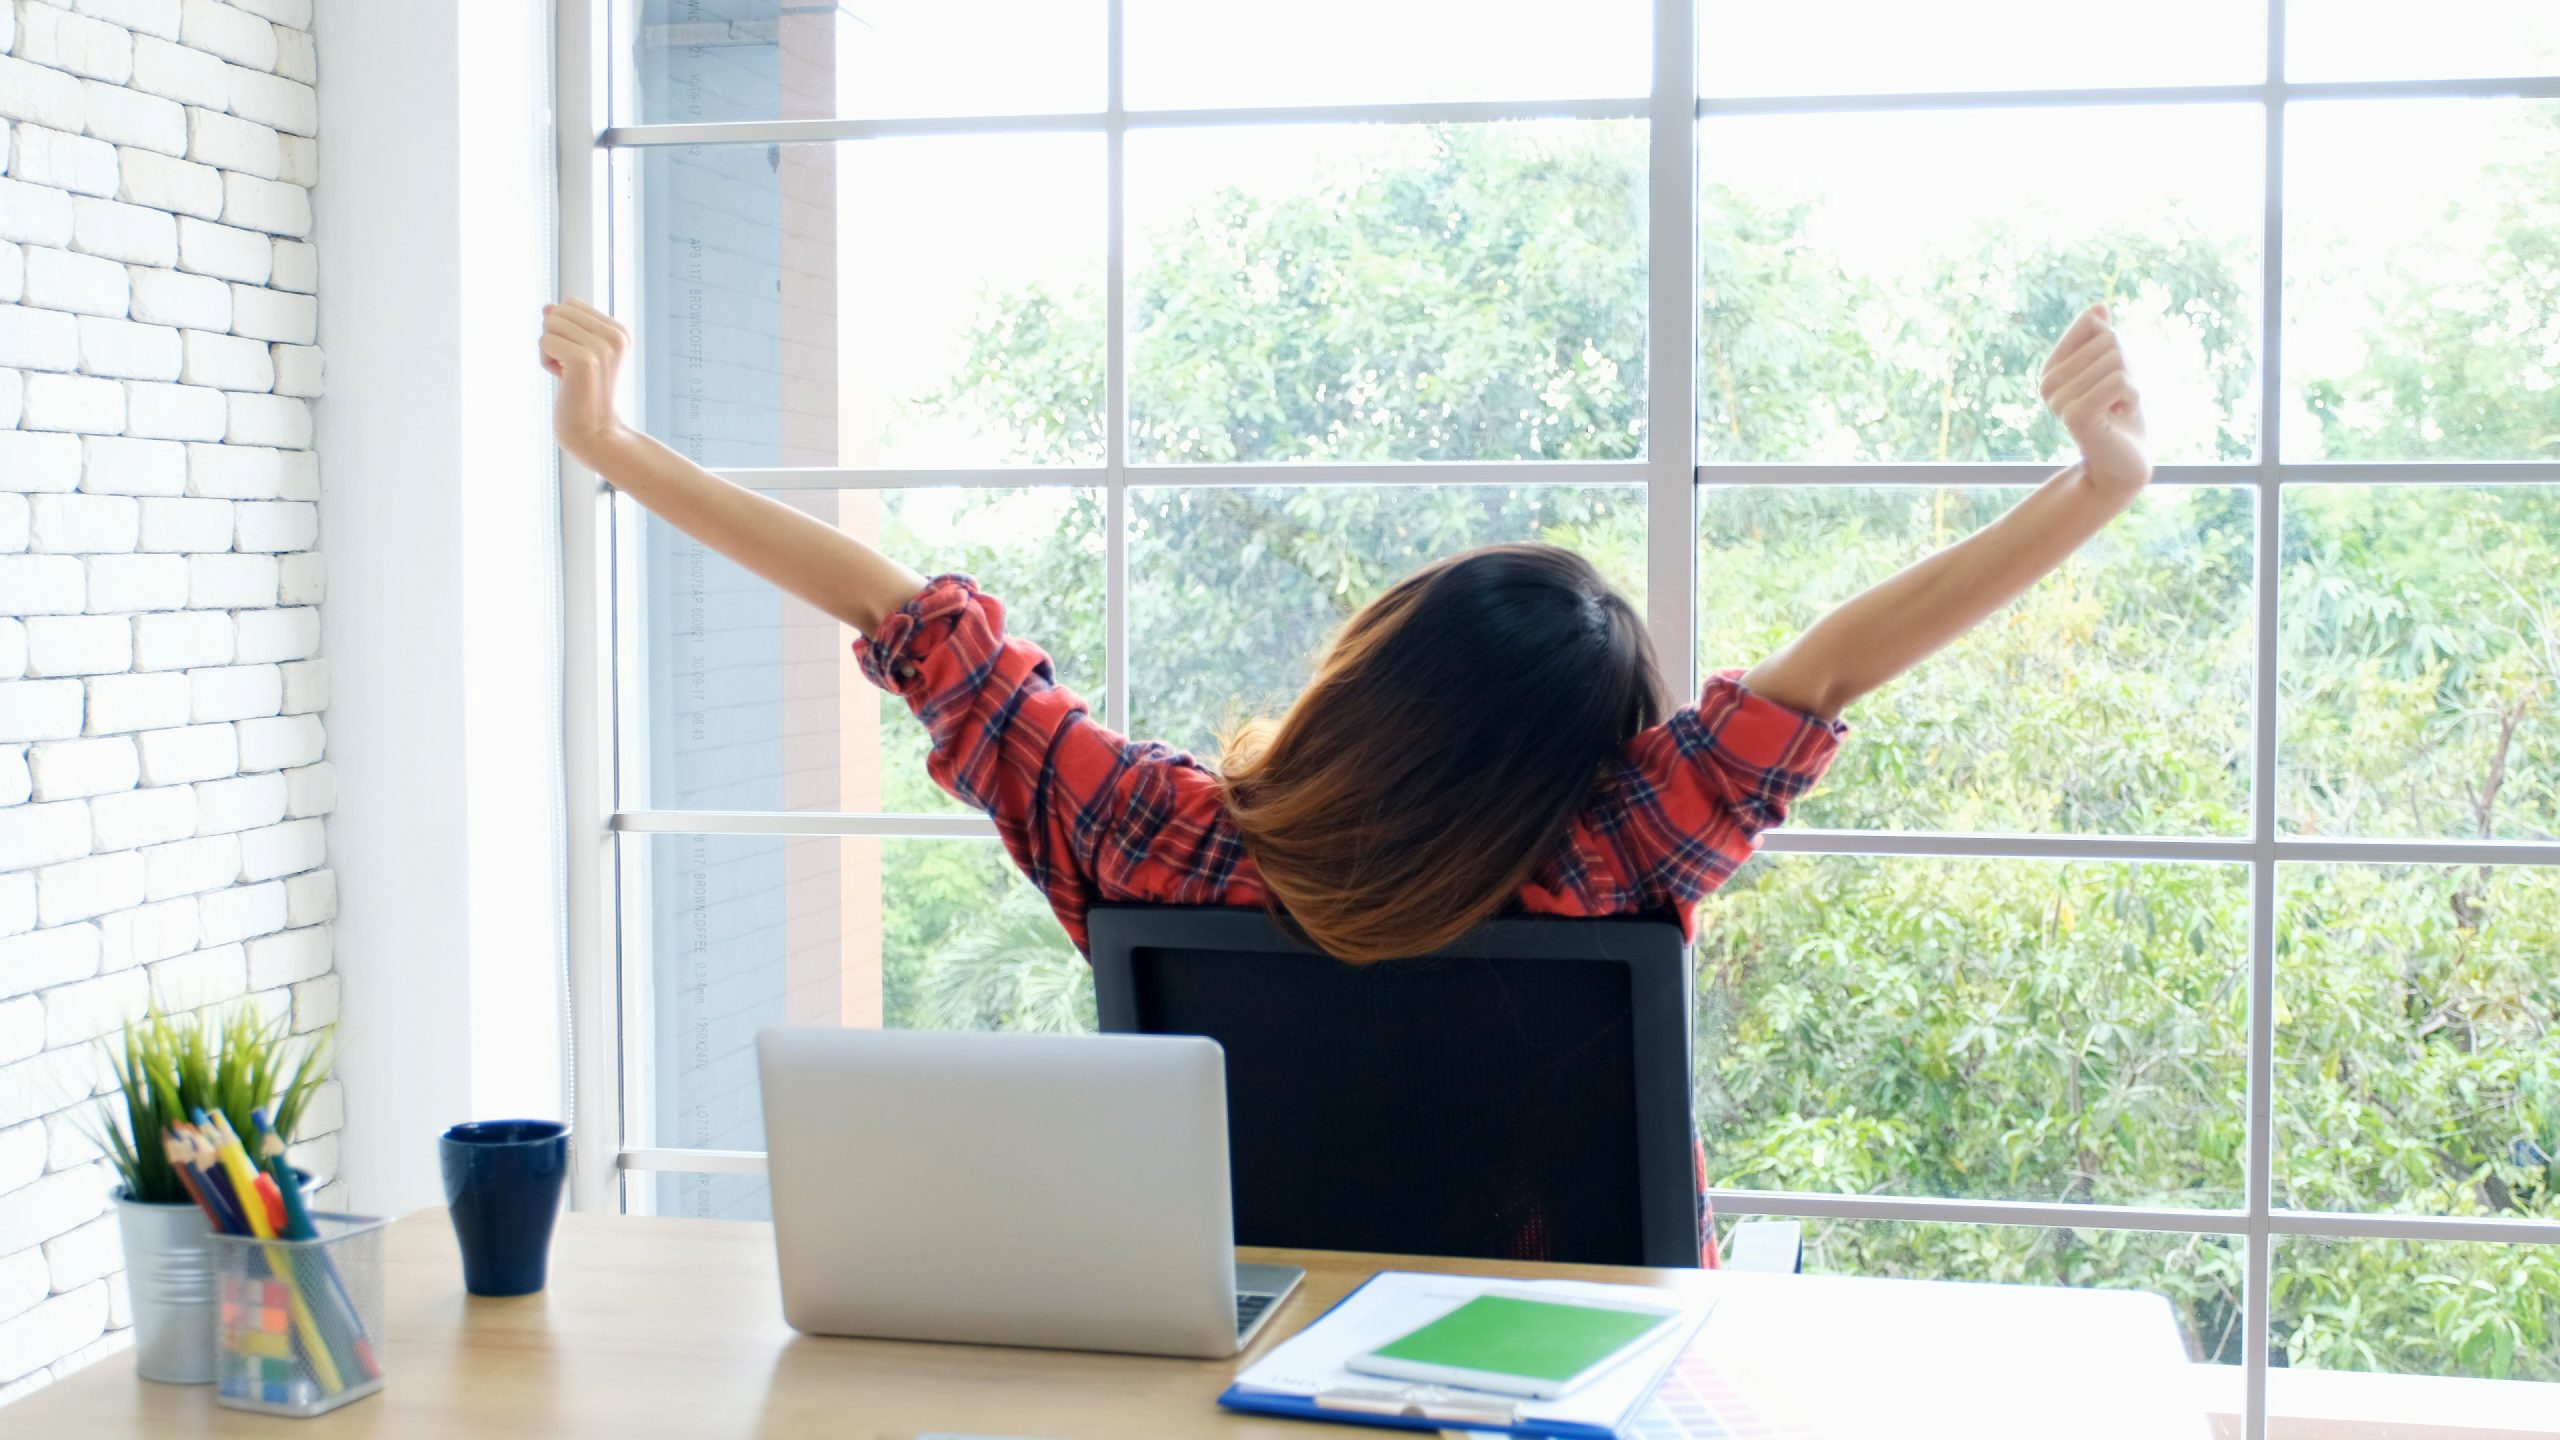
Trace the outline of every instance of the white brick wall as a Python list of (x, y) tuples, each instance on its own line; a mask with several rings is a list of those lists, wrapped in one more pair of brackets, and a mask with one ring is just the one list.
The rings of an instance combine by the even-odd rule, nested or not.
[[(0, 0), (0, 1404), (121, 1347), (129, 1317), (106, 1166), (78, 1128), (104, 1075), (97, 1044), (151, 1000), (177, 1008), (245, 999), (307, 1031), (337, 1018), (336, 881), (326, 866), (324, 819), (337, 805), (323, 722), (329, 671), (320, 651), (319, 474), (308, 446), (326, 367), (314, 333), (318, 259), (309, 235), (318, 150), (309, 0)], [(342, 1098), (334, 1086), (311, 1111), (299, 1153), (334, 1174)]]

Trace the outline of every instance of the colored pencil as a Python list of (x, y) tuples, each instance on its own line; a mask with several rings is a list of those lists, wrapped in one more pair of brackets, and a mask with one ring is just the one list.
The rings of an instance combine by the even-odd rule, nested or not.
[(279, 1191), (271, 1175), (253, 1159), (254, 1179), (260, 1205), (267, 1218), (269, 1231), (277, 1237), (291, 1239), (286, 1230), (287, 1220)]
[(230, 1172), (222, 1163), (219, 1144), (209, 1126), (196, 1126), (193, 1143), (196, 1164), (200, 1180), (224, 1207), (233, 1233), (246, 1236), (255, 1233), (248, 1219), (247, 1208)]
[(279, 1192), (286, 1217), (286, 1227), (289, 1238), (300, 1240), (317, 1238), (317, 1229), (311, 1217), (306, 1199), (301, 1192), (299, 1181), (286, 1161), (280, 1140), (272, 1140), (262, 1148), (262, 1158)]
[[(325, 1394), (335, 1394), (346, 1387), (305, 1295), (284, 1258), (270, 1249), (264, 1251), (271, 1273), (282, 1282), (296, 1331), (302, 1338), (305, 1355)], [(235, 1194), (240, 1200), (252, 1235), (261, 1240), (274, 1239), (255, 1186), (254, 1172), (241, 1145), (219, 1112), (207, 1118), (210, 1130), (221, 1140), (217, 1152), (224, 1172), (230, 1176)]]
[(246, 1235), (249, 1230), (230, 1191), (227, 1178), (213, 1162), (211, 1148), (201, 1129), (191, 1124), (178, 1127), (188, 1163), (207, 1202), (215, 1210), (220, 1227), (227, 1233)]
[(251, 1114), (259, 1134), (257, 1158), (271, 1176), (278, 1190), (287, 1219), (286, 1229), (289, 1237), (297, 1240), (316, 1238), (317, 1230), (310, 1217), (307, 1203), (300, 1191), (299, 1179), (285, 1162), (286, 1145), (270, 1124), (265, 1111), (257, 1110)]
[(185, 1147), (173, 1132), (164, 1131), (163, 1148), (173, 1171), (193, 1202), (202, 1208), (217, 1231), (226, 1229), (223, 1218), (207, 1198), (185, 1157)]
[[(258, 1157), (264, 1168), (262, 1177), (276, 1193), (283, 1218), (278, 1229), (292, 1240), (312, 1240), (319, 1236), (301, 1192), (299, 1181), (286, 1160), (284, 1142), (272, 1127), (264, 1109), (252, 1110), (252, 1119), (258, 1133)], [(358, 1312), (333, 1259), (324, 1251), (320, 1253), (322, 1272), (328, 1283), (334, 1335), (343, 1345), (341, 1370), (355, 1370), (371, 1380), (382, 1372)]]

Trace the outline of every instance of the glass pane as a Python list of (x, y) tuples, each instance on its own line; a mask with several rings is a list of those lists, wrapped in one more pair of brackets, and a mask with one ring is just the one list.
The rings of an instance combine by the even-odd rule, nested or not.
[(858, 7), (791, 0), (640, 0), (631, 56), (636, 94), (616, 95), (616, 114), (626, 123), (690, 123), (849, 116), (880, 117), (1099, 111), (1105, 106), (1105, 33), (1103, 0), (866, 0)]
[[(2282, 1237), (2273, 1254), (2270, 1352), (2278, 1364), (2294, 1369), (2374, 1371), (2538, 1381), (2560, 1381), (2560, 1245)], [(2534, 1423), (2545, 1422), (2560, 1398), (2543, 1399)]]
[(2277, 1203), (2295, 1208), (2560, 1219), (2560, 989), (2553, 982), (2553, 957), (2560, 954), (2560, 867), (2299, 866), (2282, 868), (2277, 1019)]
[[(1851, 709), (1852, 735), (1824, 784), (1796, 807), (1797, 822), (1827, 828), (2149, 834), (2242, 834), (2248, 825), (2254, 501), (2245, 489), (2156, 486), (2069, 563), (2004, 612)], [(1699, 491), (1700, 671), (1750, 666), (1855, 592), (1991, 521), (2026, 492), (2005, 488), (1709, 486)]]
[(1083, 1032), (1095, 1027), (1090, 971), (1059, 930), (1038, 891), (1017, 874), (995, 841), (656, 834), (623, 837), (626, 996), (645, 1098), (627, 1121), (636, 1145), (667, 1148), (760, 1150), (764, 1144), (754, 1059), (754, 1034), (763, 1025), (792, 1025)]
[[(1854, 461), (2068, 460), (2068, 438), (2042, 407), (2038, 386), (2043, 357), (2080, 310), (2100, 300), (2111, 305), (2141, 380), (2156, 458), (2177, 463), (2245, 458), (2254, 453), (2264, 116), (2255, 106), (1801, 115), (1715, 119), (1702, 124), (1701, 456), (1714, 461)], [(1998, 165), (1968, 165), (1964, 157), (1994, 155)]]
[(2532, 839), (2560, 838), (2560, 561), (2560, 487), (2304, 486), (2284, 489), (2279, 820), (2295, 834)]
[(691, 1218), (770, 1222), (772, 1218), (769, 1181), (764, 1176), (752, 1174), (688, 1174), (668, 1172), (624, 1171), (624, 1213)]
[(2296, 460), (2554, 459), (2560, 452), (2560, 235), (2549, 218), (2560, 205), (2560, 103), (2507, 100), (2298, 104), (2287, 110), (2285, 458)]
[(2560, 71), (2560, 7), (2547, 0), (2441, 0), (2421, 6), (2403, 0), (2287, 0), (2287, 77), (2306, 81), (2352, 79), (2535, 75)]
[(2128, 25), (2104, 10), (2059, 8), (2029, 0), (1964, 0), (1923, 6), (1902, 0), (1830, 0), (1822, 5), (1702, 4), (1698, 18), (1700, 84), (1708, 96), (2039, 89), (2250, 82), (2264, 77), (2265, 31), (2263, 0), (2166, 0), (2145, 8), (2142, 24)]
[(1132, 310), (1131, 457), (1141, 463), (1315, 460), (1507, 460), (1628, 458), (1644, 453), (1645, 133), (1642, 122), (1551, 122), (1440, 127), (1297, 127), (1137, 132), (1128, 138)]
[(1101, 459), (1104, 144), (1100, 135), (910, 137), (829, 144), (693, 146), (644, 150), (637, 155), (638, 303), (625, 309), (637, 333), (642, 426), (692, 458), (711, 467), (1098, 464)]
[(1139, 109), (1360, 103), (1634, 97), (1650, 92), (1650, 5), (1644, 0), (1295, 0), (1126, 0), (1128, 102)]
[(1218, 736), (1243, 718), (1278, 715), (1310, 677), (1312, 661), (1340, 623), (1395, 581), (1427, 562), (1485, 543), (1534, 540), (1569, 547), (1583, 553), (1640, 609), (1643, 603), (1645, 497), (1641, 487), (1324, 486), (1280, 488), (1135, 489), (1130, 492), (1131, 680), (1137, 731), (1209, 757), (1218, 753)]
[[(926, 735), (903, 703), (862, 678), (850, 648), (855, 634), (652, 516), (643, 521), (640, 616), (632, 617), (645, 697), (643, 795), (625, 800), (629, 808), (774, 811), (953, 812), (967, 808), (928, 779)], [(1101, 710), (1102, 502), (1097, 490), (1043, 488), (1022, 490), (784, 491), (775, 497), (874, 543), (924, 573), (966, 572), (1007, 603), (1009, 627), (1049, 649), (1064, 683)]]
[(1720, 1187), (2162, 1206), (2237, 1207), (2243, 1186), (2248, 871), (2242, 866), (1763, 854), (1702, 909), (1698, 963), (1698, 1121), (1710, 1183)]

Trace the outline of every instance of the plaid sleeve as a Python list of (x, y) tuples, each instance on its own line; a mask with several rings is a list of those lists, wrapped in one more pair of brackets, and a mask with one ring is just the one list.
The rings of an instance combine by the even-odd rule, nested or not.
[(1605, 914), (1677, 910), (1685, 919), (1697, 901), (1723, 884), (1755, 850), (1758, 835), (1783, 822), (1793, 801), (1819, 781), (1848, 729), (1746, 690), (1736, 669), (1711, 676), (1698, 702), (1639, 735), (1618, 758), (1554, 864), (1539, 879), (1543, 907), (1557, 913)]
[(1156, 743), (1133, 743), (1091, 720), (1085, 701), (1055, 683), (1050, 658), (1034, 644), (1005, 634), (1003, 605), (963, 575), (938, 577), (854, 649), (865, 677), (903, 699), (929, 731), (928, 773), (948, 792), (991, 816), (1010, 858), (1043, 893), (1077, 949), (1086, 948), (1086, 912), (1101, 899), (1201, 903), (1222, 898), (1242, 855), (1231, 827), (1217, 825), (1214, 779), (1187, 756)]
[(1090, 868), (1073, 840), (1077, 819), (1105, 800), (1124, 761), (1121, 741), (1090, 722), (1084, 701), (1055, 682), (1051, 660), (1037, 645), (1005, 634), (1003, 604), (963, 575), (941, 575), (853, 648), (865, 678), (903, 699), (929, 732), (928, 772), (947, 792), (990, 816), (1011, 859), (1042, 892), (1080, 948), (1084, 945), (1084, 913), (1097, 898)]

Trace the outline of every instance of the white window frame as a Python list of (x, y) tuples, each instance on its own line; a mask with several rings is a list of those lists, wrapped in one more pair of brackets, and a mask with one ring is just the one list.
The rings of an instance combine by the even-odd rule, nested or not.
[[(2252, 801), (2246, 838), (1779, 830), (1763, 846), (1778, 853), (2246, 863), (2251, 872), (2244, 1201), (2240, 1209), (2187, 1209), (1716, 1189), (1720, 1214), (2045, 1226), (2229, 1236), (2245, 1245), (2244, 1436), (2266, 1436), (2271, 1262), (2282, 1237), (2560, 1244), (2560, 1222), (2288, 1210), (2272, 1205), (2272, 1035), (2277, 866), (2293, 862), (2560, 865), (2560, 844), (2291, 838), (2276, 829), (2279, 542), (2285, 489), (2302, 484), (2466, 485), (2560, 481), (2560, 462), (2303, 463), (2281, 459), (2284, 123), (2294, 101), (2483, 97), (2560, 98), (2560, 76), (2302, 83), (2284, 78), (2286, 0), (2267, 0), (2265, 77), (2253, 84), (1702, 99), (1696, 85), (1693, 0), (1654, 0), (1652, 88), (1648, 97), (1131, 111), (1123, 104), (1122, 0), (1106, 0), (1106, 105), (1100, 112), (982, 117), (614, 125), (608, 96), (632, 93), (618, 0), (557, 0), (562, 291), (611, 300), (635, 268), (632, 236), (615, 231), (617, 153), (654, 146), (952, 134), (1100, 133), (1106, 140), (1106, 447), (1102, 466), (956, 469), (726, 469), (728, 478), (763, 489), (1096, 486), (1106, 494), (1105, 687), (1114, 700), (1129, 695), (1127, 492), (1132, 485), (1643, 484), (1647, 494), (1647, 613), (1657, 653), (1695, 684), (1696, 493), (1714, 485), (2034, 485), (2050, 464), (1701, 464), (1696, 454), (1694, 363), (1697, 323), (1698, 121), (1720, 115), (2231, 103), (2261, 106), (2265, 149), (2258, 460), (2160, 467), (2155, 484), (2249, 486), (2257, 496)], [(1641, 119), (1649, 121), (1647, 459), (1589, 463), (1143, 465), (1128, 460), (1124, 208), (1126, 135), (1147, 128), (1343, 123), (1453, 123), (1526, 118)], [(616, 668), (617, 621), (636, 612), (632, 515), (589, 472), (563, 459), (573, 1099), (610, 1143), (584, 1144), (573, 1167), (573, 1201), (580, 1210), (618, 1210), (623, 1172), (761, 1173), (761, 1153), (635, 1148), (619, 1143), (633, 1077), (625, 1065), (616, 836), (654, 834), (990, 838), (994, 827), (979, 817), (620, 810), (622, 727), (635, 712), (632, 667)]]

